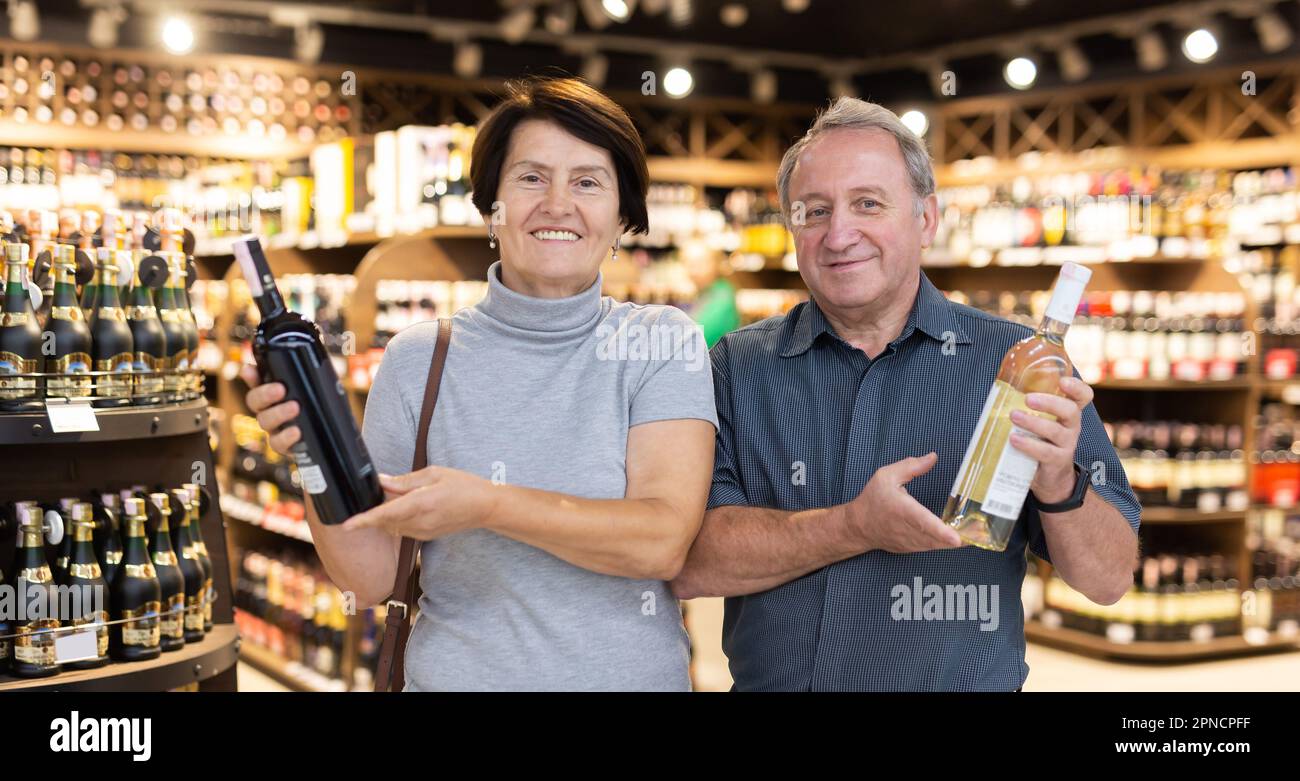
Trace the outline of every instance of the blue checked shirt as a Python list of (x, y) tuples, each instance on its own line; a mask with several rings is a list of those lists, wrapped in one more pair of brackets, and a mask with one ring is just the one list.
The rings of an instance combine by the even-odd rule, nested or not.
[[(720, 425), (709, 508), (732, 505), (795, 511), (847, 503), (860, 493), (877, 468), (934, 450), (939, 458), (932, 470), (906, 484), (911, 496), (939, 516), (1005, 352), (1031, 329), (947, 300), (921, 272), (920, 287), (904, 329), (874, 361), (838, 337), (814, 301), (726, 335), (711, 352)], [(1020, 592), (1026, 568), (1025, 548), (1051, 560), (1034, 504), (1027, 500), (1005, 553), (970, 548), (906, 554), (871, 551), (827, 566), (766, 592), (726, 599), (723, 642), (737, 690), (1016, 690), (1028, 676)], [(1136, 533), (1141, 510), (1093, 405), (1084, 414), (1075, 460), (1086, 468), (1103, 461), (1107, 480), (1090, 488), (1123, 513)], [(964, 604), (987, 606), (984, 616), (950, 610), (941, 618), (921, 608), (933, 585), (970, 596)]]

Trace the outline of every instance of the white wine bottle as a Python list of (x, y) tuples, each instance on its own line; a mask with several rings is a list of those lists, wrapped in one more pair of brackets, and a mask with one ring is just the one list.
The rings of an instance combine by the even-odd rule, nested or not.
[(1038, 462), (1012, 445), (1009, 439), (1012, 432), (1033, 438), (1033, 434), (1011, 423), (1010, 413), (1017, 409), (1046, 417), (1051, 415), (1030, 410), (1026, 405), (1027, 393), (1059, 394), (1059, 381), (1073, 372), (1063, 342), (1092, 271), (1075, 263), (1063, 264), (1044, 317), (1036, 332), (1013, 346), (1003, 358), (995, 383), (989, 392), (941, 519), (956, 530), (965, 542), (992, 551), (1005, 551), (1038, 467)]

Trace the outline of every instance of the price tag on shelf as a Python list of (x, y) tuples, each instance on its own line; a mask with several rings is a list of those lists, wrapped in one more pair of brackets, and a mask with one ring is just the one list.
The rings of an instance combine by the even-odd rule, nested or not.
[(61, 664), (86, 659), (95, 659), (98, 655), (97, 633), (92, 629), (78, 631), (59, 635), (54, 638), (55, 653), (57, 661)]
[(51, 398), (46, 400), (46, 407), (47, 415), (51, 425), (51, 430), (55, 433), (88, 432), (100, 430), (94, 409), (88, 400), (76, 400)]

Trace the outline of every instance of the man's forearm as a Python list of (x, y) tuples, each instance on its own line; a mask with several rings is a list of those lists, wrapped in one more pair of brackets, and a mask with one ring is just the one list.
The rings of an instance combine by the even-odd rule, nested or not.
[(1137, 538), (1128, 522), (1120, 512), (1090, 489), (1083, 506), (1070, 512), (1041, 514), (1041, 522), (1054, 567), (1068, 584), (1098, 604), (1114, 604), (1132, 585), (1132, 573), (1137, 557)]
[(843, 505), (795, 512), (737, 506), (718, 507), (706, 513), (703, 525), (688, 555), (685, 567), (671, 585), (675, 595), (682, 599), (711, 596), (736, 596), (760, 592), (793, 580), (819, 568), (863, 552), (867, 547), (851, 533)]

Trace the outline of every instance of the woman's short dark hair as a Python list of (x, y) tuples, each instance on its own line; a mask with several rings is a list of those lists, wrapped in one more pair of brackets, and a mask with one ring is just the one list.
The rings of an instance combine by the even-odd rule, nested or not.
[(496, 200), (501, 174), (513, 132), (520, 122), (530, 119), (548, 120), (555, 123), (577, 138), (608, 151), (611, 156), (618, 182), (620, 216), (624, 229), (633, 233), (648, 232), (647, 196), (649, 176), (644, 145), (639, 133), (626, 111), (607, 96), (578, 78), (531, 78), (506, 83), (507, 95), (480, 124), (471, 154), (472, 203), (485, 218), (489, 218)]

